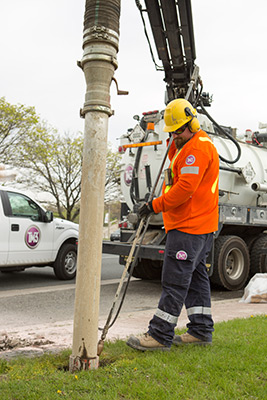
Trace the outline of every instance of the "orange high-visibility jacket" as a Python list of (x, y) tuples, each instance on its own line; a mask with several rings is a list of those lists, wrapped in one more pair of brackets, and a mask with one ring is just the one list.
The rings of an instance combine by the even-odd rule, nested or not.
[(208, 135), (204, 131), (200, 130), (182, 147), (181, 151), (177, 151), (173, 142), (169, 152), (169, 157), (172, 162), (171, 166), (173, 178), (173, 184), (166, 187), (165, 182), (163, 185), (162, 196), (154, 199), (152, 205), (155, 213), (163, 212), (163, 219), (166, 232), (175, 229), (192, 234), (204, 234), (213, 232), (218, 229), (218, 191), (219, 169), (219, 160), (217, 150)]

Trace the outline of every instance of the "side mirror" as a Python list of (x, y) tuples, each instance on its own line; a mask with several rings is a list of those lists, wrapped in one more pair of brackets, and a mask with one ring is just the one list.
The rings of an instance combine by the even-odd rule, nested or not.
[(53, 212), (49, 211), (46, 211), (45, 215), (44, 222), (48, 222), (49, 223), (53, 221)]

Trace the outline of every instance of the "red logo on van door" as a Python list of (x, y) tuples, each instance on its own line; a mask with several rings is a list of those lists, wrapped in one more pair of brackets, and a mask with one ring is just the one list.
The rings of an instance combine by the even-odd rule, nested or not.
[(28, 228), (25, 234), (25, 242), (28, 247), (32, 249), (36, 248), (39, 243), (41, 234), (39, 228), (35, 226), (32, 226)]

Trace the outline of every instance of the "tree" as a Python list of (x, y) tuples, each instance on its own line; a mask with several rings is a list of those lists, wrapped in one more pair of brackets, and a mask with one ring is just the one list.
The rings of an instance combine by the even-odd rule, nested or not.
[(118, 152), (113, 150), (111, 144), (108, 145), (106, 168), (105, 193), (104, 199), (105, 207), (105, 211), (108, 215), (108, 221), (109, 225), (114, 215), (118, 218), (120, 217), (120, 206), (119, 202), (121, 197), (120, 180), (121, 164), (121, 160), (122, 156)]
[[(20, 156), (16, 158), (15, 165), (24, 169), (18, 178), (20, 183), (51, 194), (55, 200), (57, 211), (60, 217), (73, 221), (78, 217), (80, 210), (81, 180), (83, 139), (82, 132), (75, 135), (66, 134), (61, 137), (57, 131), (44, 125), (38, 127), (33, 138), (24, 142), (20, 149)], [(111, 149), (111, 145), (109, 145), (107, 156), (107, 163), (105, 189), (105, 200), (109, 201), (119, 197), (120, 165), (120, 155)]]
[(104, 202), (114, 201), (116, 198), (118, 201), (120, 194), (120, 186), (119, 188), (120, 183), (121, 161), (122, 156), (116, 151), (114, 151), (111, 144), (108, 144), (106, 167), (105, 193), (105, 197)]
[(11, 163), (17, 153), (17, 149), (20, 144), (23, 141), (36, 130), (39, 122), (39, 118), (36, 113), (34, 107), (27, 107), (23, 105), (12, 105), (6, 101), (4, 97), (0, 97), (0, 161), (3, 163)]
[[(76, 219), (80, 211), (81, 177), (83, 142), (83, 133), (60, 135), (56, 130), (40, 119), (37, 115), (34, 108), (21, 105), (12, 105), (0, 98), (0, 161), (11, 163), (20, 170), (15, 185), (19, 184), (36, 191), (48, 193), (53, 196), (59, 216), (72, 221)], [(105, 201), (113, 201), (119, 197), (120, 166), (121, 156), (108, 145), (105, 189)]]
[(66, 134), (61, 137), (54, 128), (43, 127), (39, 127), (37, 136), (30, 141), (25, 142), (20, 149), (20, 155), (15, 162), (17, 166), (24, 168), (18, 179), (20, 183), (33, 186), (37, 189), (51, 194), (54, 198), (56, 203), (57, 211), (60, 217), (73, 221), (79, 214), (79, 207), (81, 188), (81, 176), (82, 154), (83, 139), (81, 132), (74, 135)]

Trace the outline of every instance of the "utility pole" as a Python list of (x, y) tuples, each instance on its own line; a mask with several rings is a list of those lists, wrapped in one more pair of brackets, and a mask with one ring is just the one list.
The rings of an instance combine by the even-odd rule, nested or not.
[(80, 220), (79, 229), (78, 262), (76, 284), (75, 306), (72, 353), (69, 362), (70, 371), (98, 369), (99, 359), (97, 352), (100, 288), (104, 207), (105, 172), (106, 164), (108, 119), (112, 114), (110, 106), (110, 86), (117, 64), (116, 56), (118, 51), (119, 35), (120, 0), (86, 0), (84, 20), (83, 51), (83, 57), (79, 65), (84, 72), (87, 87), (86, 91), (84, 107), (81, 111), (81, 115), (85, 118), (83, 159), (82, 173)]

